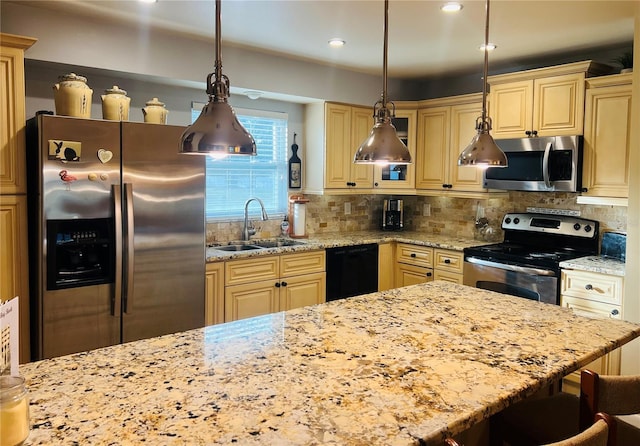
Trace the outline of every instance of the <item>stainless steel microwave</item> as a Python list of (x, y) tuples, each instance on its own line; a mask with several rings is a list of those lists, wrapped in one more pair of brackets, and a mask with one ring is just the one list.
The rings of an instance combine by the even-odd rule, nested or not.
[(580, 134), (575, 136), (537, 137), (497, 140), (496, 142), (506, 155), (508, 166), (503, 168), (493, 167), (487, 168), (484, 173), (483, 183), (485, 188), (493, 189), (546, 192), (560, 191), (567, 192), (577, 192), (581, 190), (583, 138)]

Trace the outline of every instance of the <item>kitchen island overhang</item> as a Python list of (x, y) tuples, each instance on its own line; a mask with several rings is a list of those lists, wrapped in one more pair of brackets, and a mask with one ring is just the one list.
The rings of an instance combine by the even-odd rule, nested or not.
[(89, 444), (228, 444), (361, 444), (410, 445), (422, 440), (429, 444), (439, 444), (444, 437), (459, 433), (640, 335), (640, 325), (627, 322), (578, 316), (565, 308), (439, 281), (337, 301), (23, 365), (20, 370), (29, 389), (32, 431), (26, 444), (84, 443)]

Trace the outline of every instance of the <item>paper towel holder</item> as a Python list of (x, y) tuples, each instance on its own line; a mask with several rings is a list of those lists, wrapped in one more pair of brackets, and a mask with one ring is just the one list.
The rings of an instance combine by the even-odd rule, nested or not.
[(310, 201), (302, 195), (291, 195), (289, 198), (289, 219), (290, 229), (289, 236), (292, 238), (307, 238), (308, 236), (306, 229), (306, 204)]

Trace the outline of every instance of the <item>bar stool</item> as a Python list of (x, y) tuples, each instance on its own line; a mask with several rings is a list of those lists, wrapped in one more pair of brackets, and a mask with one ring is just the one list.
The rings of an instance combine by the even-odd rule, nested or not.
[[(503, 445), (505, 441), (509, 444), (521, 446), (551, 443), (573, 436), (589, 427), (597, 412), (604, 412), (612, 416), (636, 414), (640, 413), (640, 375), (630, 376), (601, 375), (585, 369), (581, 374), (581, 389), (579, 397), (564, 393), (560, 393), (546, 398), (531, 400), (516, 404), (493, 416), (490, 425), (490, 441), (492, 445)], [(617, 442), (618, 446), (640, 446), (640, 429), (616, 417)]]
[[(616, 422), (614, 418), (606, 414), (600, 412), (595, 415), (593, 423), (586, 429), (569, 438), (560, 441), (538, 446), (616, 446)], [(458, 442), (448, 437), (445, 441), (445, 446), (461, 446)]]

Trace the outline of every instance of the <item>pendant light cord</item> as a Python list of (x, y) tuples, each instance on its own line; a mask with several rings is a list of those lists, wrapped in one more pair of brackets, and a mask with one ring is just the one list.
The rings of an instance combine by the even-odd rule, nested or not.
[(385, 0), (384, 26), (384, 32), (383, 55), (383, 82), (382, 105), (382, 109), (386, 108), (387, 102), (387, 83), (388, 43), (388, 22), (389, 4), (389, 0)]
[[(229, 96), (229, 81), (227, 77), (222, 74), (221, 39), (221, 0), (216, 0), (215, 3), (215, 59), (214, 72), (207, 77), (207, 92), (213, 102), (225, 102)], [(212, 81), (212, 76), (214, 77), (213, 82)]]
[(482, 120), (481, 124), (483, 127), (487, 126), (487, 97), (488, 57), (489, 31), (489, 17), (490, 9), (489, 0), (486, 0), (486, 9), (485, 32), (484, 57), (483, 78), (483, 93), (482, 116)]

